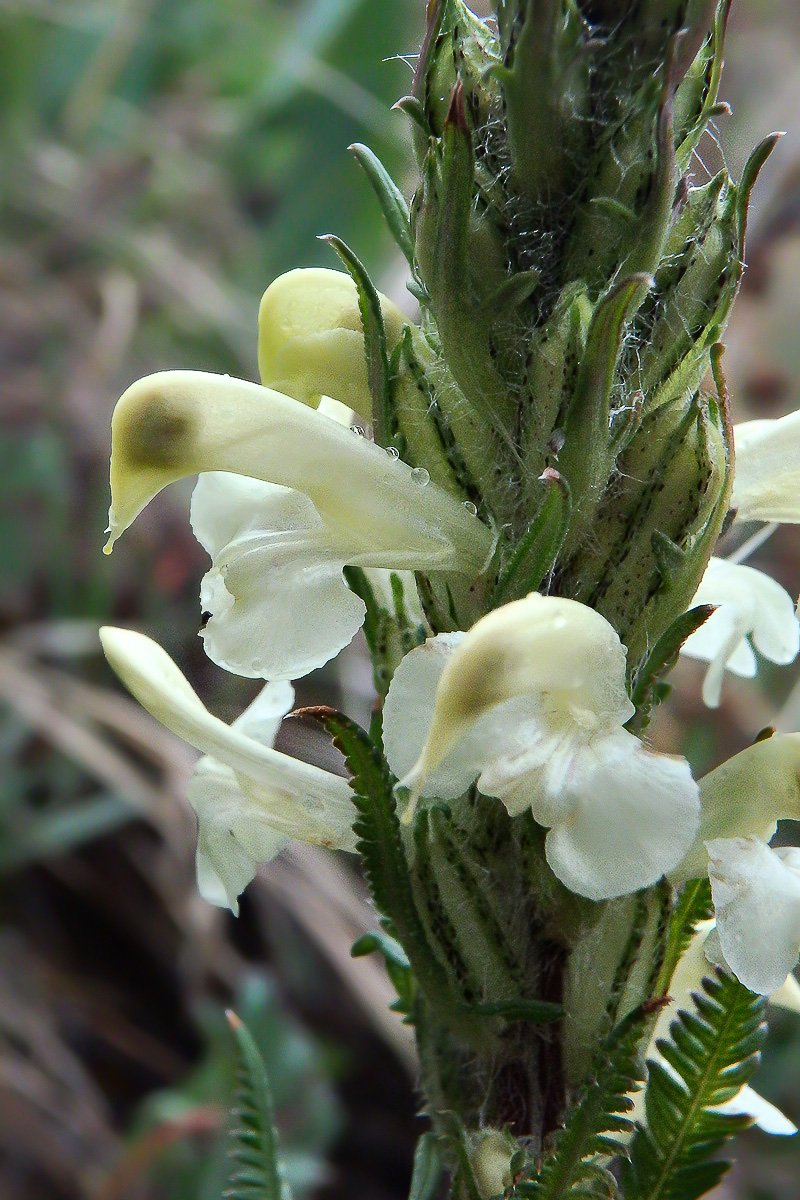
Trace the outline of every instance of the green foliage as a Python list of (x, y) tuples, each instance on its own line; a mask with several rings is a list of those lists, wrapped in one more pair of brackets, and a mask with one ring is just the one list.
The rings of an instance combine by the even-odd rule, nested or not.
[(439, 1191), (443, 1170), (442, 1160), (437, 1136), (428, 1131), (420, 1137), (415, 1152), (411, 1184), (409, 1194), (409, 1200), (434, 1200)]
[(659, 993), (667, 990), (680, 958), (688, 947), (695, 928), (701, 921), (708, 920), (713, 912), (710, 881), (706, 877), (696, 880), (692, 880), (685, 884), (673, 912), (668, 930), (664, 957), (656, 989)]
[(409, 209), (405, 198), (377, 156), (366, 146), (356, 143), (349, 148), (363, 169), (376, 195), (389, 230), (399, 248), (402, 252), (413, 274), (415, 270), (414, 248), (411, 230)]
[[(146, 1146), (158, 1144), (163, 1130), (172, 1129), (176, 1134), (152, 1161), (148, 1174), (158, 1190), (172, 1200), (219, 1200), (230, 1172), (230, 1136), (224, 1129), (224, 1113), (235, 1106), (237, 1058), (232, 1052), (231, 1031), (219, 1006), (206, 1002), (196, 1015), (206, 1046), (199, 1064), (176, 1086), (148, 1097), (136, 1123), (130, 1153), (144, 1159)], [(265, 976), (249, 975), (236, 992), (233, 1005), (243, 1019), (268, 1075), (281, 1147), (281, 1167), (295, 1197), (306, 1195), (325, 1178), (325, 1153), (340, 1129), (341, 1114), (336, 1097), (327, 1079), (329, 1068), (321, 1049), (279, 1002), (275, 988)], [(213, 1116), (210, 1128), (213, 1137), (209, 1145), (192, 1136)]]
[(709, 1160), (729, 1138), (752, 1124), (750, 1116), (715, 1113), (709, 1110), (730, 1100), (749, 1080), (758, 1064), (767, 1028), (763, 1021), (766, 1000), (751, 993), (729, 974), (717, 970), (714, 978), (704, 978), (701, 991), (695, 994), (693, 1011), (681, 1011), (670, 1027), (670, 1038), (657, 1043), (664, 1062), (650, 1061), (646, 1101), (647, 1127), (638, 1127), (631, 1144), (629, 1161), (622, 1164), (622, 1178), (626, 1200), (694, 1200), (715, 1186), (728, 1169), (729, 1163)]
[(277, 1150), (277, 1136), (274, 1124), (274, 1106), (263, 1059), (247, 1028), (233, 1012), (227, 1014), (236, 1045), (237, 1059), (237, 1085), (233, 1112), (234, 1124), (230, 1134), (233, 1165), (225, 1195), (232, 1200), (282, 1200), (283, 1188)]
[(633, 732), (641, 732), (649, 725), (651, 709), (665, 697), (665, 685), (661, 683), (662, 677), (676, 665), (682, 644), (709, 619), (715, 607), (707, 604), (694, 607), (676, 619), (660, 638), (646, 659), (636, 679), (632, 699), (637, 711), (628, 723), (627, 728)]
[(351, 276), (357, 290), (361, 320), (363, 328), (368, 380), (372, 401), (374, 441), (379, 445), (386, 446), (391, 443), (396, 431), (392, 402), (392, 387), (387, 350), (387, 339), (378, 293), (364, 265), (347, 244), (334, 235), (325, 235), (320, 239), (331, 245)]
[(609, 1158), (624, 1152), (617, 1135), (633, 1131), (632, 1121), (625, 1115), (634, 1107), (628, 1093), (637, 1089), (645, 1075), (640, 1049), (649, 1021), (659, 1007), (650, 1003), (633, 1010), (614, 1028), (601, 1047), (582, 1093), (568, 1112), (562, 1129), (555, 1134), (540, 1170), (534, 1178), (523, 1178), (510, 1193), (513, 1200), (560, 1200), (566, 1197), (581, 1197), (604, 1200), (616, 1194), (616, 1184), (606, 1165)]
[(416, 993), (416, 987), (408, 958), (399, 943), (383, 931), (367, 932), (355, 941), (351, 949), (351, 957), (359, 957), (377, 952), (382, 956), (390, 979), (397, 992), (398, 999), (390, 1006), (392, 1010), (407, 1015), (411, 1014)]
[(447, 1002), (450, 990), (446, 976), (430, 947), (414, 901), (407, 864), (403, 848), (393, 788), (396, 782), (381, 754), (365, 732), (354, 722), (340, 713), (326, 714), (324, 723), (344, 757), (351, 776), (354, 803), (358, 813), (354, 826), (364, 869), (375, 905), (386, 920), (388, 931), (397, 937), (407, 955), (419, 982), (432, 1001)]

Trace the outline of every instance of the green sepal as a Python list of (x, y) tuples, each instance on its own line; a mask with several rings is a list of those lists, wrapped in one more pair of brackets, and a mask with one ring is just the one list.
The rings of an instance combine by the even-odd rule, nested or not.
[(568, 529), (572, 510), (570, 487), (562, 475), (548, 467), (540, 478), (546, 490), (536, 516), (502, 568), (491, 595), (491, 606), (496, 607), (537, 590), (554, 566)]
[(426, 140), (433, 134), (423, 105), (419, 99), (411, 94), (397, 100), (391, 109), (404, 113), (411, 121), (415, 131), (422, 134)]
[(569, 482), (576, 510), (581, 512), (583, 525), (592, 513), (589, 502), (597, 500), (606, 484), (613, 465), (613, 450), (610, 440), (610, 400), (626, 322), (633, 308), (639, 304), (653, 281), (648, 274), (636, 274), (615, 284), (596, 306), (591, 322), (573, 397), (564, 425), (565, 444), (559, 455), (559, 469)]
[(762, 140), (754, 149), (746, 161), (736, 195), (736, 219), (738, 234), (739, 259), (743, 262), (748, 209), (752, 192), (761, 170), (783, 134), (775, 131)]
[(720, 108), (717, 99), (722, 71), (725, 35), (731, 0), (719, 0), (716, 10), (712, 27), (704, 43), (677, 89), (675, 96), (675, 127), (676, 161), (679, 172), (687, 171), (693, 153), (708, 125)]
[(439, 1191), (444, 1169), (438, 1137), (430, 1131), (425, 1133), (419, 1138), (415, 1150), (409, 1196), (409, 1200), (434, 1200)]
[(390, 232), (407, 261), (413, 273), (415, 269), (414, 249), (410, 223), (410, 214), (406, 200), (384, 166), (375, 154), (366, 145), (355, 143), (348, 148), (364, 171), (374, 191)]
[(655, 274), (671, 224), (676, 181), (672, 119), (673, 108), (670, 70), (666, 66), (663, 72), (646, 79), (636, 95), (618, 99), (612, 134), (596, 138), (595, 148), (585, 168), (590, 191), (579, 210), (564, 251), (564, 278), (585, 280), (593, 298), (607, 287), (609, 280), (640, 274)]
[(463, 1005), (464, 1011), (482, 1017), (499, 1017), (511, 1024), (520, 1023), (535, 1025), (548, 1025), (557, 1023), (565, 1018), (565, 1010), (561, 1005), (544, 1001), (520, 999), (510, 1001), (492, 1002)]
[[(692, 602), (705, 570), (727, 509), (731, 482), (729, 410), (724, 391), (719, 398), (703, 394), (673, 402), (646, 416), (616, 463), (618, 474), (592, 520), (591, 533), (567, 560), (560, 586), (564, 593), (596, 609), (611, 622), (628, 649), (628, 671), (634, 678), (651, 647)], [(679, 577), (673, 576), (668, 588), (663, 577), (670, 564), (664, 560), (665, 537), (688, 556)]]
[(664, 590), (669, 590), (680, 577), (686, 565), (687, 559), (686, 551), (679, 546), (669, 537), (658, 529), (651, 534), (651, 544), (654, 558), (660, 574)]
[[(725, 325), (741, 278), (742, 262), (740, 249), (742, 233), (736, 213), (738, 201), (737, 191), (722, 172), (702, 188), (690, 192), (690, 202), (676, 224), (686, 235), (685, 244), (656, 276), (660, 308), (652, 325), (646, 333), (641, 352), (639, 382), (646, 396), (646, 412), (651, 413), (664, 404), (697, 389), (708, 366), (708, 349), (719, 337)], [(708, 209), (716, 193), (718, 197), (713, 210)], [(700, 225), (693, 223), (695, 213)]]
[(365, 268), (353, 251), (336, 235), (322, 235), (319, 239), (330, 244), (344, 264), (356, 285), (363, 328), (368, 379), (372, 401), (372, 422), (375, 442), (382, 446), (390, 445), (396, 432), (396, 423), (393, 409), (392, 390), (392, 379), (389, 366), (386, 333), (378, 293)]
[(641, 733), (649, 724), (651, 710), (656, 701), (655, 687), (661, 680), (677, 663), (679, 652), (684, 642), (706, 622), (715, 609), (714, 605), (707, 604), (695, 607), (678, 617), (662, 635), (648, 656), (637, 675), (632, 694), (632, 701), (637, 711), (625, 726), (630, 732)]
[(438, 0), (428, 6), (428, 23), (414, 78), (413, 93), (422, 103), (431, 136), (441, 137), (447, 117), (448, 99), (457, 83), (463, 88), (468, 105), (477, 125), (485, 125), (491, 110), (499, 111), (500, 97), (489, 67), (497, 62), (498, 45), (491, 29), (461, 0)]
[(383, 931), (371, 931), (356, 939), (351, 948), (351, 957), (360, 957), (378, 952), (383, 957), (388, 976), (397, 993), (397, 999), (389, 1006), (391, 1010), (407, 1016), (412, 1013), (416, 996), (416, 985), (408, 958), (399, 942)]
[(430, 295), (430, 309), (436, 323), (444, 359), (474, 414), (489, 422), (498, 437), (508, 444), (515, 413), (514, 399), (495, 366), (492, 344), (492, 326), (483, 308), (483, 298), (492, 296), (507, 280), (503, 248), (481, 236), (484, 228), (473, 220), (474, 155), (463, 90), (460, 80), (453, 89), (440, 143), (430, 148), (422, 168), (422, 184), (414, 200), (412, 218), (416, 255), (422, 279)]
[(273, 1099), (263, 1058), (247, 1028), (235, 1013), (228, 1011), (227, 1016), (235, 1042), (237, 1073), (233, 1113), (235, 1122), (230, 1132), (230, 1153), (232, 1164), (225, 1196), (233, 1200), (287, 1200), (290, 1195), (279, 1165)]
[(510, 276), (482, 301), (481, 307), (487, 320), (492, 322), (499, 317), (504, 316), (518, 308), (531, 298), (539, 284), (541, 272), (532, 268)]
[(640, 426), (643, 418), (645, 396), (639, 388), (631, 395), (627, 404), (615, 410), (612, 416), (610, 432), (610, 439), (612, 451), (615, 457), (623, 451)]
[(586, 27), (576, 5), (563, 5), (555, 0), (537, 4), (506, 0), (496, 7), (504, 65), (492, 68), (492, 74), (502, 88), (508, 128), (509, 146), (516, 190), (535, 202), (563, 193), (572, 179), (576, 150), (582, 147), (591, 100), (590, 61), (583, 42)]
[(386, 963), (406, 970), (411, 967), (408, 958), (399, 942), (383, 931), (370, 931), (360, 936), (353, 944), (351, 948), (351, 957), (364, 957), (376, 952), (381, 954)]

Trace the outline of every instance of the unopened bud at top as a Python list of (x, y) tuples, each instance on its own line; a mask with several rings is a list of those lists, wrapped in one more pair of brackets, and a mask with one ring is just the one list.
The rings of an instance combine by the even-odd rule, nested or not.
[[(356, 286), (348, 273), (320, 268), (293, 270), (277, 278), (265, 292), (260, 305), (258, 355), (260, 376), (264, 385), (316, 408), (322, 396), (330, 396), (370, 421), (372, 404), (368, 380), (363, 329)], [(396, 306), (384, 296), (379, 296), (389, 350), (398, 342), (406, 318)]]

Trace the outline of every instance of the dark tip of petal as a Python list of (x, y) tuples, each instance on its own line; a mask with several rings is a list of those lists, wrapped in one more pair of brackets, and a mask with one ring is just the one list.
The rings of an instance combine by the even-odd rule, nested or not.
[(128, 460), (132, 465), (139, 463), (150, 467), (155, 466), (166, 467), (185, 461), (192, 436), (192, 423), (186, 415), (177, 409), (163, 396), (155, 395), (137, 412), (135, 423), (128, 432), (125, 449)]

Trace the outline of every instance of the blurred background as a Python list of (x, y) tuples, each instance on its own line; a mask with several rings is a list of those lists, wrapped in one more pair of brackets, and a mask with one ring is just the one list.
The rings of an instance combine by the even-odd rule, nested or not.
[[(218, 1200), (225, 1180), (224, 1127), (231, 1086), (231, 1044), (223, 1009), (233, 1005), (260, 1043), (275, 1089), (282, 1146), (298, 1198), (399, 1200), (407, 1194), (411, 1152), (418, 1132), (413, 1059), (406, 1031), (386, 1008), (393, 994), (377, 962), (349, 957), (350, 943), (374, 922), (353, 863), (300, 846), (273, 864), (245, 894), (239, 921), (199, 900), (193, 883), (194, 822), (183, 795), (194, 753), (167, 734), (121, 692), (98, 652), (97, 627), (106, 622), (136, 626), (164, 644), (219, 715), (231, 721), (253, 696), (252, 684), (217, 671), (201, 653), (197, 591), (206, 560), (187, 525), (189, 486), (171, 488), (140, 517), (110, 560), (100, 554), (108, 502), (109, 421), (114, 402), (132, 380), (157, 369), (187, 367), (256, 378), (256, 305), (270, 279), (293, 266), (339, 265), (315, 235), (334, 231), (350, 243), (383, 289), (410, 310), (403, 277), (368, 187), (345, 148), (356, 139), (370, 143), (410, 194), (413, 184), (404, 119), (389, 106), (408, 89), (424, 13), (416, 0), (0, 0), (0, 757), (0, 1197), (10, 1200)], [(789, 0), (739, 0), (732, 13), (723, 93), (735, 110), (701, 151), (709, 168), (724, 154), (736, 175), (754, 141), (775, 128), (789, 130), (756, 187), (744, 285), (728, 335), (727, 369), (738, 420), (800, 408), (800, 10)], [(800, 730), (800, 666), (760, 671), (757, 682), (728, 681), (718, 713), (701, 709), (699, 665), (685, 662), (673, 673), (674, 691), (652, 728), (658, 748), (685, 751), (699, 773), (747, 744), (764, 725)], [(800, 1144), (752, 1132), (740, 1140), (740, 1162), (717, 1196), (761, 1200), (798, 1195)], [(371, 703), (370, 668), (358, 639), (339, 659), (298, 687), (298, 703), (332, 702), (363, 721)], [(777, 1019), (756, 1086), (800, 1122), (800, 1019)], [(782, 529), (755, 558), (795, 595), (800, 587), (800, 529)], [(310, 729), (288, 723), (280, 747), (322, 763), (327, 749)]]

